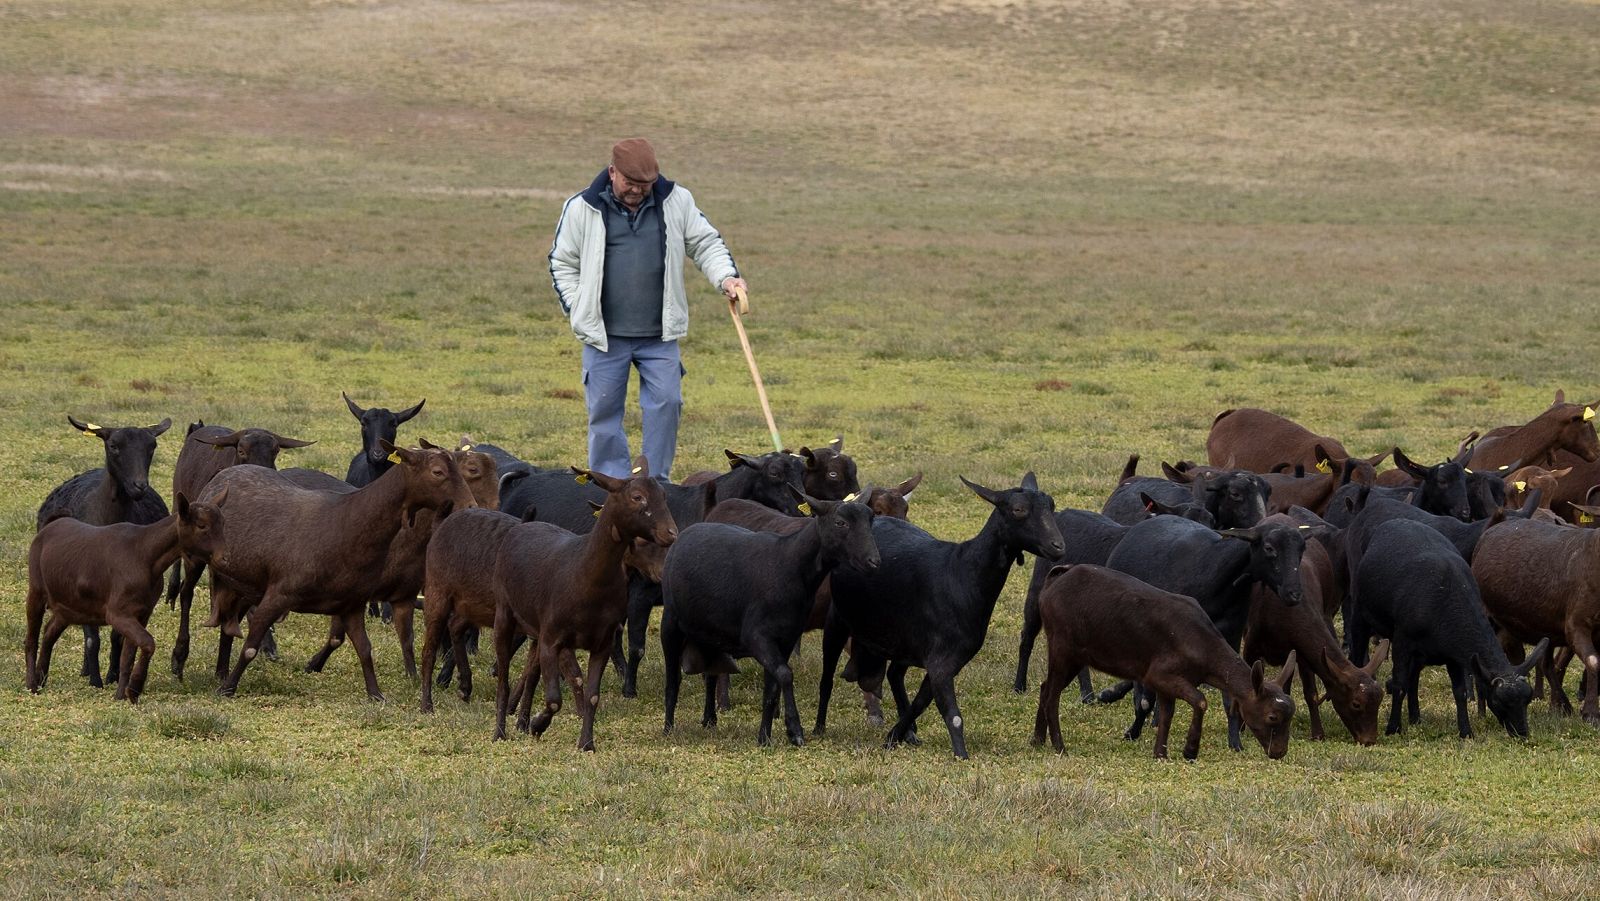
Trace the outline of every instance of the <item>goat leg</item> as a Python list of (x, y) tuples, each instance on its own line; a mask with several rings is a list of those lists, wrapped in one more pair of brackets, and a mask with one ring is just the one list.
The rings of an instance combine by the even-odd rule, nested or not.
[[(1468, 710), (1468, 679), (1464, 670), (1459, 662), (1446, 663), (1446, 669), (1450, 679), (1452, 692), (1455, 704), (1459, 737), (1465, 739), (1474, 737)], [(1488, 686), (1481, 686), (1480, 696), (1486, 692)]]
[(541, 711), (539, 723), (535, 724), (532, 712), (535, 686), (539, 684), (542, 671), (539, 661), (538, 646), (536, 642), (529, 642), (524, 671), (512, 700), (512, 704), (518, 709), (517, 729), (525, 734), (541, 736), (549, 724), (550, 718), (548, 713)]
[(401, 649), (403, 662), (409, 678), (415, 683), (418, 679), (418, 672), (414, 650), (414, 630), (413, 621), (415, 606), (414, 600), (403, 600), (392, 603), (392, 624)]
[(675, 713), (681, 686), (682, 675), (681, 662), (684, 640), (682, 632), (678, 629), (669, 609), (663, 614), (660, 639), (663, 651), (664, 669), (664, 734), (670, 734), (674, 726)]
[(328, 634), (323, 647), (307, 661), (303, 669), (307, 673), (321, 673), (331, 655), (345, 642), (346, 632), (342, 617), (330, 616)]
[(933, 682), (933, 695), (934, 703), (938, 703), (939, 713), (944, 719), (944, 724), (950, 731), (950, 751), (954, 751), (959, 759), (966, 760), (966, 723), (962, 723), (962, 707), (955, 702), (955, 672), (931, 672), (927, 675)]
[[(932, 700), (934, 691), (931, 678), (925, 674), (917, 694), (902, 711), (896, 724), (891, 729), (885, 741), (885, 748), (893, 748), (902, 743), (907, 743), (906, 736), (915, 732), (915, 720), (927, 707)], [(892, 686), (896, 680), (891, 679)]]
[(647, 638), (649, 618), (653, 608), (650, 595), (637, 580), (630, 579), (627, 612), (627, 636), (628, 654), (623, 671), (622, 695), (626, 698), (637, 698), (637, 678)]
[(102, 680), (99, 665), (99, 653), (100, 641), (98, 628), (93, 626), (81, 626), (84, 638), (83, 657), (80, 675), (87, 677), (91, 686), (100, 689), (104, 684)]
[(717, 707), (715, 699), (717, 677), (710, 674), (702, 674), (704, 689), (704, 697), (702, 721), (701, 726), (708, 729), (716, 727), (718, 720)]
[[(912, 703), (905, 688), (904, 677), (910, 665), (893, 662), (886, 667), (885, 679), (888, 683), (897, 708), (897, 723), (910, 708)], [(900, 737), (900, 742), (912, 746), (920, 746), (921, 742), (913, 722), (906, 732)], [(866, 652), (862, 652), (863, 658)]]
[(1032, 651), (1038, 635), (1042, 628), (1042, 620), (1039, 609), (1039, 592), (1042, 586), (1042, 581), (1036, 572), (1034, 579), (1030, 584), (1025, 599), (1023, 610), (1023, 622), (1018, 644), (1018, 659), (1013, 686), (1014, 693), (1022, 694), (1027, 692), (1028, 669)]
[[(1168, 742), (1171, 724), (1174, 713), (1175, 701), (1171, 696), (1156, 694), (1153, 705), (1155, 713), (1155, 719), (1156, 731), (1153, 755), (1156, 759), (1168, 760)], [(1198, 709), (1195, 714), (1198, 718)]]
[[(600, 700), (600, 688), (608, 660), (606, 649), (598, 648), (590, 650), (586, 678), (582, 684), (576, 686), (576, 690), (582, 693), (580, 709), (583, 720), (578, 745), (579, 751), (592, 752), (596, 750), (594, 738), (594, 725)], [(620, 629), (616, 634), (616, 638), (620, 640)], [(607, 642), (608, 645), (617, 646), (611, 642)], [(575, 657), (572, 664), (576, 668)]]
[[(194, 591), (206, 564), (190, 561), (184, 558), (182, 566), (183, 578), (177, 593), (180, 618), (178, 634), (175, 638), (171, 658), (171, 672), (181, 682), (183, 678), (185, 666), (190, 652), (191, 612)], [(178, 571), (175, 564), (174, 575)]]
[(260, 647), (266, 636), (268, 628), (278, 618), (279, 614), (290, 606), (289, 599), (283, 595), (268, 594), (249, 613), (249, 630), (239, 659), (217, 690), (219, 694), (226, 697), (234, 697), (244, 671), (260, 651)]
[(57, 614), (51, 613), (43, 628), (43, 632), (34, 675), (34, 684), (30, 687), (35, 694), (43, 689), (47, 681), (49, 667), (54, 646), (68, 625), (65, 619)]
[(366, 689), (370, 700), (382, 703), (385, 699), (378, 686), (370, 641), (365, 631), (365, 620), (359, 608), (345, 617), (345, 630), (359, 658)]
[(506, 736), (505, 723), (509, 698), (508, 674), (512, 647), (511, 633), (513, 629), (512, 618), (506, 614), (503, 603), (497, 610), (494, 628), (494, 645), (496, 656), (496, 726), (491, 740), (504, 740)]
[[(848, 639), (848, 630), (842, 621), (831, 610), (823, 631), (822, 652), (822, 671), (819, 683), (818, 707), (813, 736), (820, 736), (825, 733), (827, 712), (833, 688), (834, 678), (839, 658)], [(669, 678), (674, 666), (668, 665)]]
[(1592, 626), (1579, 626), (1575, 628), (1569, 625), (1568, 631), (1569, 637), (1568, 645), (1584, 666), (1585, 680), (1581, 713), (1584, 720), (1592, 725), (1600, 725), (1600, 693), (1596, 690), (1600, 683), (1600, 658), (1597, 653), (1593, 635), (1588, 630)]

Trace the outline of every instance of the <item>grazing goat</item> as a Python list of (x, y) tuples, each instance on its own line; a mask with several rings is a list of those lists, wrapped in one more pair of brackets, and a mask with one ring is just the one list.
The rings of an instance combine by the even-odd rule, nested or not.
[(398, 426), (408, 421), (419, 413), (425, 403), (425, 398), (416, 405), (396, 413), (384, 408), (362, 408), (353, 402), (345, 392), (340, 393), (352, 415), (360, 422), (362, 449), (351, 460), (345, 481), (358, 488), (366, 486), (383, 474), (393, 465), (389, 452), (383, 449), (384, 443), (392, 444), (397, 441)]
[[(1327, 616), (1330, 605), (1327, 595), (1332, 591), (1336, 573), (1321, 540), (1307, 541), (1301, 562), (1302, 604), (1284, 605), (1272, 589), (1259, 583), (1253, 587), (1241, 651), (1245, 660), (1265, 660), (1268, 664), (1283, 665), (1291, 653), (1297, 655), (1300, 679), (1310, 721), (1309, 739), (1319, 741), (1325, 737), (1316, 692), (1318, 678), (1327, 686), (1326, 696), (1358, 745), (1373, 745), (1377, 739), (1377, 722), (1384, 693), (1375, 676), (1388, 648), (1384, 645), (1365, 668), (1351, 665)], [(1264, 522), (1298, 523), (1286, 515), (1275, 515)]]
[[(977, 536), (962, 543), (943, 542), (903, 520), (876, 518), (872, 526), (883, 564), (869, 572), (844, 567), (833, 572), (834, 601), (825, 632), (816, 734), (823, 734), (836, 663), (847, 638), (853, 641), (856, 655), (866, 654), (888, 664), (887, 677), (900, 714), (885, 743), (892, 748), (914, 734), (917, 717), (935, 700), (950, 733), (953, 754), (967, 758), (963, 721), (956, 699), (954, 678), (983, 645), (996, 602), (1013, 564), (1021, 565), (1023, 552), (1046, 556), (1060, 556), (1066, 549), (1055, 520), (1053, 498), (1038, 489), (1034, 473), (1028, 472), (1017, 489), (992, 490), (961, 479), (966, 486), (994, 508)], [(909, 665), (927, 671), (914, 700), (907, 698), (903, 678)]]
[[(156, 447), (156, 439), (171, 426), (170, 417), (151, 427), (105, 427), (79, 421), (68, 414), (68, 423), (84, 434), (102, 440), (105, 466), (78, 474), (51, 491), (39, 509), (36, 519), (36, 530), (58, 518), (73, 518), (92, 525), (108, 525), (125, 522), (143, 525), (159, 521), (170, 515), (165, 502), (149, 485), (149, 470)], [(99, 629), (85, 624), (82, 672), (94, 687), (103, 687), (99, 665)], [(118, 680), (121, 636), (113, 632), (107, 668), (107, 680)]]
[(1390, 638), (1393, 665), (1388, 688), (1393, 701), (1386, 733), (1401, 733), (1401, 697), (1408, 699), (1411, 723), (1419, 723), (1418, 686), (1421, 670), (1425, 665), (1444, 664), (1449, 674), (1456, 705), (1458, 734), (1468, 739), (1473, 733), (1467, 709), (1468, 677), (1477, 677), (1490, 709), (1514, 738), (1528, 736), (1527, 709), (1533, 691), (1524, 678), (1550, 645), (1546, 638), (1520, 666), (1510, 664), (1487, 617), (1471, 568), (1447, 538), (1425, 524), (1403, 519), (1384, 523), (1372, 535), (1356, 574), (1357, 602), (1347, 626), (1353, 663), (1364, 664), (1368, 640), (1374, 635)]
[(1214, 419), (1206, 443), (1208, 462), (1215, 467), (1230, 469), (1239, 468), (1264, 473), (1283, 463), (1326, 473), (1339, 471), (1348, 461), (1352, 464), (1354, 481), (1370, 485), (1375, 477), (1375, 468), (1388, 455), (1387, 451), (1368, 458), (1351, 457), (1340, 441), (1328, 436), (1319, 435), (1288, 419), (1258, 408), (1241, 408), (1221, 411)]
[[(1027, 691), (1027, 673), (1034, 644), (1042, 625), (1038, 603), (1047, 573), (1056, 565), (1081, 563), (1104, 565), (1113, 550), (1131, 528), (1092, 511), (1068, 509), (1055, 513), (1056, 523), (1065, 543), (1064, 553), (1058, 558), (1036, 558), (1025, 597), (1014, 689), (1019, 694)], [(1140, 497), (1146, 504), (1146, 515), (1177, 515), (1212, 527), (1216, 524), (1204, 507), (1191, 501), (1175, 508), (1165, 505), (1147, 495)], [(1077, 675), (1082, 703), (1093, 703), (1096, 698), (1086, 669)]]
[[(277, 456), (282, 449), (307, 447), (316, 442), (283, 437), (264, 429), (253, 428), (234, 430), (197, 421), (189, 426), (175, 466), (172, 492), (197, 498), (216, 473), (232, 465), (255, 465), (275, 470)], [(182, 596), (179, 631), (171, 654), (171, 671), (181, 682), (190, 649), (190, 619), (193, 583), (186, 594), (181, 590), (186, 577), (197, 583), (205, 567), (204, 560), (180, 558), (181, 565), (173, 567), (167, 590), (169, 604)], [(264, 643), (264, 651), (275, 660), (275, 645)]]
[[(865, 504), (804, 498), (811, 512), (797, 529), (754, 531), (723, 522), (705, 522), (686, 528), (668, 555), (662, 583), (664, 602), (661, 637), (665, 666), (665, 731), (672, 731), (681, 680), (680, 667), (691, 674), (705, 668), (692, 663), (720, 657), (755, 657), (765, 673), (759, 744), (768, 745), (781, 694), (787, 738), (798, 747), (805, 739), (795, 700), (789, 660), (809, 620), (821, 585), (837, 567), (846, 567), (871, 573), (881, 562), (872, 531), (873, 513)], [(716, 724), (715, 674), (706, 673), (703, 725)]]
[(249, 611), (249, 633), (236, 667), (227, 672), (233, 634), (227, 627), (220, 633), (218, 658), (219, 694), (232, 697), (245, 669), (257, 654), (267, 626), (291, 612), (340, 616), (359, 657), (369, 698), (381, 700), (362, 613), (364, 603), (384, 578), (387, 558), (402, 527), (417, 527), (419, 514), (426, 509), (439, 517), (476, 505), (452, 455), (443, 450), (398, 448), (383, 442), (396, 464), (366, 487), (347, 494), (301, 488), (283, 474), (253, 466), (232, 466), (215, 476), (200, 497), (204, 502), (223, 490), (230, 491), (229, 529), (220, 549), (212, 557), (214, 599), (218, 615), (236, 618), (245, 598), (260, 598)]
[(1600, 532), (1532, 521), (1507, 523), (1484, 534), (1472, 563), (1472, 574), (1477, 580), (1486, 609), (1495, 622), (1518, 642), (1546, 641), (1568, 647), (1582, 663), (1587, 676), (1581, 715), (1591, 724), (1600, 725), (1600, 695), (1596, 695), (1600, 678), (1600, 651), (1595, 650), (1600, 639)]
[[(27, 635), (25, 642), (26, 686), (36, 694), (45, 685), (54, 644), (67, 625), (107, 625), (123, 637), (116, 698), (136, 703), (143, 690), (155, 642), (145, 625), (161, 595), (163, 574), (183, 551), (202, 558), (213, 550), (221, 533), (224, 491), (209, 504), (190, 504), (183, 493), (174, 494), (175, 513), (147, 526), (129, 523), (95, 526), (70, 518), (57, 518), (40, 529), (31, 545), (28, 558)], [(43, 624), (43, 644), (41, 649), (41, 625), (48, 609), (50, 621)]]
[(1040, 600), (1047, 637), (1049, 668), (1041, 687), (1032, 742), (1042, 744), (1047, 730), (1054, 749), (1064, 751), (1059, 720), (1060, 696), (1066, 682), (1085, 666), (1139, 682), (1155, 694), (1156, 717), (1155, 758), (1164, 759), (1176, 699), (1190, 703), (1193, 715), (1182, 753), (1186, 760), (1197, 758), (1207, 702), (1197, 686), (1206, 683), (1222, 690), (1229, 717), (1246, 723), (1272, 760), (1285, 757), (1295, 704), (1286, 692), (1295, 670), (1292, 651), (1278, 679), (1267, 680), (1262, 662), (1249, 667), (1224, 638), (1204, 610), (1192, 598), (1164, 591), (1123, 573), (1088, 563), (1053, 567)]
[[(592, 481), (607, 493), (588, 535), (580, 535), (548, 522), (529, 522), (512, 527), (502, 538), (494, 569), (499, 600), (494, 623), (497, 666), (496, 725), (494, 739), (504, 739), (509, 698), (508, 674), (516, 629), (532, 637), (517, 725), (541, 736), (562, 704), (561, 679), (570, 679), (583, 723), (578, 743), (580, 750), (594, 751), (593, 727), (604, 664), (627, 612), (628, 583), (623, 564), (624, 551), (638, 538), (667, 547), (677, 539), (677, 528), (660, 483), (649, 474), (647, 458), (639, 456), (631, 478), (623, 479), (573, 467), (580, 480)], [(533, 686), (542, 673), (546, 706), (538, 716), (529, 720)], [(589, 653), (587, 679), (579, 671), (575, 649)]]
[[(1106, 566), (1141, 579), (1157, 588), (1193, 598), (1209, 616), (1231, 649), (1239, 648), (1249, 614), (1251, 585), (1258, 582), (1271, 587), (1285, 605), (1300, 604), (1304, 598), (1300, 569), (1306, 538), (1314, 530), (1277, 522), (1262, 522), (1247, 529), (1231, 529), (1220, 532), (1187, 519), (1159, 516), (1134, 526), (1109, 556)], [(1140, 698), (1127, 736), (1136, 739), (1150, 710), (1147, 699)], [(1242, 750), (1239, 719), (1229, 715), (1229, 745), (1235, 750)]]

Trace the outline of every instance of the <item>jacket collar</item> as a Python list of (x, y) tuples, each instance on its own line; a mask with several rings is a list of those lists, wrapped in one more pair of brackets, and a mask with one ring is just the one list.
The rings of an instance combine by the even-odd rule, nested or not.
[[(609, 184), (608, 168), (601, 170), (590, 185), (580, 195), (587, 204), (597, 211), (602, 210), (603, 204), (601, 194)], [(659, 174), (652, 188), (652, 194), (659, 207), (674, 188), (675, 184)]]

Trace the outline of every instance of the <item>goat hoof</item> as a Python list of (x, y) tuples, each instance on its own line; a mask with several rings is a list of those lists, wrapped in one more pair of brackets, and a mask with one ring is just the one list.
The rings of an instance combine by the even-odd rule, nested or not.
[(908, 731), (901, 739), (904, 744), (914, 747), (919, 747), (922, 743), (919, 737), (915, 731)]
[(626, 699), (633, 699), (637, 697), (637, 692), (636, 688), (624, 684), (621, 691), (621, 696)]
[(795, 747), (802, 747), (805, 743), (805, 739), (803, 734), (792, 734), (788, 736), (790, 744)]
[(1096, 693), (1090, 692), (1089, 693), (1085, 693), (1080, 696), (1081, 703), (1085, 705), (1094, 705), (1098, 703), (1099, 699)]
[(592, 739), (588, 742), (579, 744), (578, 749), (582, 752), (593, 753), (597, 750), (595, 744)]
[[(868, 725), (876, 728), (882, 728), (885, 724), (885, 720), (881, 713), (879, 714), (868, 714), (866, 718)], [(819, 735), (821, 730), (816, 730)]]
[(369, 693), (369, 701), (376, 703), (386, 703), (387, 699), (380, 691), (376, 693)]
[(224, 685), (218, 687), (218, 695), (224, 697), (234, 697), (236, 692), (236, 687)]

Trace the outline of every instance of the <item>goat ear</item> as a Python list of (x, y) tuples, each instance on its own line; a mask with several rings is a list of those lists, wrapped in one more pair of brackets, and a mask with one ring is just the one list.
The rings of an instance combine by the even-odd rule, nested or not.
[(981, 498), (990, 503), (997, 506), (1002, 501), (999, 492), (978, 485), (968, 480), (963, 476), (958, 476), (961, 482)]
[(224, 503), (228, 494), (229, 489), (225, 487), (210, 499), (210, 505), (215, 508), (220, 509)]
[(837, 435), (829, 444), (829, 447), (837, 453), (843, 453), (843, 438), (842, 433)]
[(341, 395), (349, 410), (357, 419), (361, 419), (366, 411), (349, 398), (345, 392), (341, 391)]
[(1251, 671), (1252, 688), (1253, 692), (1258, 693), (1261, 691), (1265, 682), (1265, 664), (1263, 659), (1257, 659), (1253, 665)]
[(760, 462), (759, 457), (739, 453), (735, 452), (730, 449), (725, 449), (724, 453), (730, 461), (730, 468), (735, 468), (741, 465), (748, 466), (752, 468), (760, 468)]
[(424, 449), (429, 450), (443, 450), (443, 449), (423, 438), (419, 438), (419, 446)]
[(67, 418), (69, 422), (73, 427), (81, 432), (98, 437), (104, 437), (102, 433), (104, 430), (99, 426), (92, 423), (80, 422), (69, 414)]
[(840, 506), (841, 502), (821, 500), (807, 497), (806, 502), (812, 511), (812, 515), (816, 517), (823, 517), (831, 514)]
[(1392, 454), (1394, 450), (1392, 450), (1382, 452), (1372, 457), (1366, 458), (1366, 462), (1375, 467)]
[(1514, 668), (1516, 675), (1525, 678), (1538, 664), (1548, 650), (1551, 639), (1547, 636), (1541, 640), (1521, 664), (1517, 664)]
[(597, 514), (602, 510), (604, 505), (596, 502), (591, 499), (586, 499), (586, 502), (591, 509), (593, 513)]
[(1138, 463), (1140, 459), (1140, 455), (1136, 453), (1130, 455), (1118, 480), (1118, 484), (1125, 482), (1132, 478), (1136, 475)]
[(1570, 474), (1573, 468), (1570, 466), (1557, 470), (1549, 471), (1549, 474), (1558, 480)]
[(814, 453), (808, 446), (802, 446), (799, 452), (799, 456), (805, 460), (804, 466), (807, 471), (811, 471), (816, 469), (816, 462)]
[(195, 441), (220, 448), (227, 447), (235, 447), (238, 445), (242, 432), (237, 430), (227, 435), (206, 437), (195, 437)]
[(191, 506), (188, 498), (181, 490), (174, 492), (174, 499), (173, 510), (180, 520), (186, 521), (190, 518), (191, 510)]
[(908, 497), (916, 488), (920, 483), (923, 477), (923, 472), (919, 472), (892, 490), (892, 492), (898, 495), (903, 499)]
[(648, 459), (643, 453), (635, 458), (634, 465), (631, 475), (648, 479), (651, 474)]
[(1039, 490), (1036, 474), (1030, 470), (1024, 474), (1020, 484), (1020, 487), (1026, 490), (1037, 491)]
[(1274, 682), (1279, 689), (1286, 693), (1290, 690), (1293, 678), (1297, 671), (1296, 658), (1296, 652), (1291, 649), (1284, 664)]
[(158, 437), (169, 429), (172, 424), (171, 418), (167, 417), (157, 424), (146, 429), (151, 433), (153, 437)]
[(1554, 396), (1554, 400), (1552, 406), (1565, 403), (1565, 395), (1563, 389), (1557, 389)]
[(1225, 537), (1238, 539), (1253, 543), (1260, 539), (1260, 532), (1258, 527), (1253, 526), (1249, 528), (1234, 528), (1218, 530), (1218, 534)]
[(317, 442), (314, 440), (307, 440), (288, 438), (273, 434), (272, 437), (280, 449), (299, 448), (310, 446)]
[(528, 522), (535, 521), (537, 518), (538, 510), (536, 505), (530, 505), (524, 512), (521, 519), (522, 522)]
[(397, 424), (404, 423), (416, 416), (424, 406), (425, 402), (425, 397), (417, 404), (407, 409), (396, 414)]

